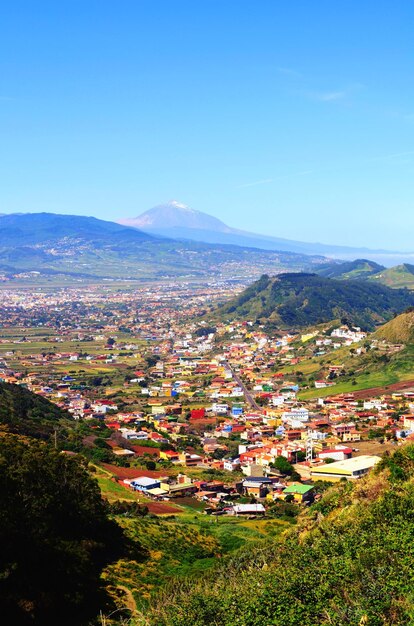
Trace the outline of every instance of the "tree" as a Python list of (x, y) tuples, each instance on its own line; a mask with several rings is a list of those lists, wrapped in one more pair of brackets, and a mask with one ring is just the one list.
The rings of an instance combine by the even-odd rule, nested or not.
[(227, 454), (227, 450), (223, 448), (218, 448), (212, 453), (212, 457), (217, 460), (220, 460), (224, 458)]
[(276, 458), (275, 462), (270, 465), (274, 468), (278, 470), (283, 474), (287, 475), (291, 475), (294, 470), (294, 468), (292, 464), (284, 457), (280, 456)]
[(161, 358), (157, 355), (150, 355), (144, 358), (149, 368), (154, 367), (156, 364), (160, 359)]
[(61, 624), (86, 624), (97, 611), (102, 599), (98, 600), (100, 572), (106, 564), (122, 555), (124, 541), (121, 529), (108, 518), (98, 485), (88, 474), (86, 460), (62, 454), (42, 443), (24, 441), (17, 437), (8, 435), (0, 440), (0, 593), (3, 622), (15, 625), (32, 624), (38, 626)]
[(300, 450), (296, 452), (296, 461), (298, 462), (302, 462), (306, 460), (306, 454), (304, 451)]

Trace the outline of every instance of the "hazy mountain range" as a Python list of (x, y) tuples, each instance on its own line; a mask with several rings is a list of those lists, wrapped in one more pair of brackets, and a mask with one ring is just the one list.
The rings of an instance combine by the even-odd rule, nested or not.
[(201, 211), (196, 210), (182, 203), (173, 200), (164, 204), (153, 207), (135, 218), (126, 218), (119, 220), (120, 224), (131, 226), (152, 234), (180, 239), (186, 239), (211, 243), (220, 243), (271, 250), (287, 251), (304, 254), (319, 255), (344, 259), (353, 259), (357, 257), (369, 257), (388, 266), (398, 263), (408, 261), (411, 256), (397, 251), (341, 246), (333, 244), (313, 243), (290, 240), (282, 238), (248, 232), (227, 225), (219, 219)]
[(207, 278), (248, 281), (258, 277), (264, 272), (277, 273), (284, 270), (314, 270), (316, 266), (328, 261), (321, 257), (295, 253), (255, 249), (226, 244), (215, 244), (196, 241), (177, 240), (158, 236), (130, 227), (90, 217), (45, 213), (0, 215), (0, 279), (16, 278), (16, 273), (39, 272), (43, 275), (63, 275), (75, 278), (159, 279), (178, 278)]
[[(322, 244), (306, 244), (247, 234), (229, 227), (216, 218), (189, 208), (175, 201), (153, 208), (134, 220), (123, 220), (123, 224), (106, 221), (92, 217), (46, 213), (33, 213), (0, 215), (0, 279), (15, 278), (16, 274), (35, 272), (50, 276), (57, 274), (82, 278), (154, 279), (183, 278), (220, 278), (245, 282), (256, 279), (263, 273), (276, 274), (286, 271), (304, 271), (318, 273), (329, 278), (371, 280), (393, 287), (414, 287), (413, 266), (406, 264), (388, 269), (372, 260), (342, 261), (310, 252), (314, 248), (319, 249)], [(352, 249), (346, 249), (346, 254), (351, 254)]]

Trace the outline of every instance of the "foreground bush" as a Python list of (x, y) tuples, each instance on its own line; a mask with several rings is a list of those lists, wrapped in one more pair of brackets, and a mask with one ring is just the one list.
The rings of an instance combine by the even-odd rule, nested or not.
[(109, 520), (96, 482), (89, 477), (84, 460), (57, 452), (42, 443), (24, 440), (16, 436), (7, 435), (0, 438), (0, 593), (2, 623), (15, 626), (21, 624), (52, 625), (87, 623), (90, 616), (97, 613), (104, 600), (100, 595), (99, 577), (103, 566), (123, 552), (124, 541), (122, 532), (116, 524)]

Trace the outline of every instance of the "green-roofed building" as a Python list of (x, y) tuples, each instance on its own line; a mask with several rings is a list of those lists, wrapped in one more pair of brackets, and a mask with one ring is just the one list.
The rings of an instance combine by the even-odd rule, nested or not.
[(283, 496), (292, 495), (296, 502), (312, 502), (314, 498), (314, 487), (310, 485), (307, 485), (299, 483), (294, 483), (283, 490)]

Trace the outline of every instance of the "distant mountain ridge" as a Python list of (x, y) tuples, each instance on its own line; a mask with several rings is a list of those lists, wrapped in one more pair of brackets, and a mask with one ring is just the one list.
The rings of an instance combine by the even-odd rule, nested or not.
[(289, 251), (303, 254), (320, 255), (345, 259), (363, 255), (378, 259), (391, 255), (395, 255), (399, 258), (405, 256), (401, 253), (395, 253), (383, 250), (370, 250), (366, 248), (356, 248), (349, 246), (341, 246), (330, 244), (302, 242), (273, 236), (253, 233), (234, 228), (227, 225), (219, 219), (201, 211), (196, 210), (176, 200), (172, 200), (166, 203), (156, 206), (133, 218), (124, 218), (117, 221), (121, 224), (131, 226), (159, 236), (165, 236), (177, 239), (185, 239), (210, 243), (216, 243), (229, 244), (270, 250)]
[(356, 259), (356, 260), (334, 265), (331, 263), (326, 266), (321, 268), (317, 273), (321, 276), (328, 278), (336, 278), (346, 280), (350, 279), (355, 280), (364, 280), (371, 276), (375, 275), (386, 269), (383, 265), (378, 264), (372, 261), (365, 259)]
[(336, 278), (342, 280), (355, 280), (375, 282), (395, 289), (407, 288), (414, 291), (414, 266), (407, 263), (388, 268), (366, 259), (358, 259), (356, 260), (337, 264), (330, 262), (325, 265), (321, 265), (316, 271), (318, 275), (330, 278)]
[(414, 289), (414, 265), (406, 263), (386, 269), (385, 268), (376, 274), (370, 277), (370, 279), (390, 287)]
[(0, 215), (0, 246), (27, 245), (41, 244), (49, 241), (52, 242), (59, 238), (93, 238), (97, 242), (112, 242), (117, 239), (127, 238), (136, 241), (142, 241), (155, 240), (154, 236), (140, 231), (127, 228), (116, 223), (102, 220), (93, 217), (70, 215), (63, 215), (45, 212), (43, 213), (28, 213)]
[[(258, 241), (241, 235), (242, 231), (231, 229), (219, 220), (175, 202), (147, 211), (141, 223), (157, 224), (161, 214), (164, 225), (177, 223), (186, 215), (187, 222), (200, 227), (185, 229), (173, 226), (162, 229), (139, 230), (135, 227), (98, 219), (94, 217), (45, 213), (0, 214), (0, 277), (23, 272), (38, 272), (52, 276), (58, 274), (85, 279), (93, 278), (154, 279), (178, 276), (198, 277), (215, 275), (230, 278), (253, 280), (263, 273), (275, 273), (283, 271), (311, 271), (330, 278), (367, 280), (392, 287), (414, 289), (414, 266), (406, 263), (389, 269), (371, 260), (363, 259), (343, 262), (303, 251), (295, 252), (275, 249), (275, 243), (250, 247)], [(203, 233), (203, 240), (209, 240), (211, 232), (216, 243), (200, 241), (193, 237), (195, 233)]]
[(325, 259), (321, 257), (292, 253), (249, 248), (225, 244), (215, 244), (193, 241), (178, 241), (171, 238), (162, 237), (127, 226), (91, 217), (48, 213), (27, 213), (0, 216), (0, 280), (16, 279), (23, 273), (39, 273), (50, 280), (58, 275), (85, 280), (97, 278), (113, 279), (154, 280), (178, 277), (197, 278), (214, 277), (235, 280), (252, 280), (265, 271), (275, 272), (288, 270), (313, 269)]

